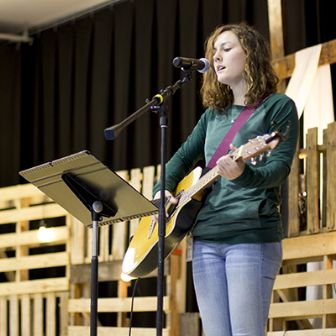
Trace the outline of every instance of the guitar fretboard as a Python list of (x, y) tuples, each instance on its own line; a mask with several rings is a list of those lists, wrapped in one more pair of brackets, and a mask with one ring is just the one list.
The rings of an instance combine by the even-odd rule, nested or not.
[(182, 202), (191, 198), (195, 195), (200, 191), (207, 187), (209, 185), (213, 183), (219, 176), (217, 169), (217, 166), (215, 166), (198, 180), (197, 183), (192, 186), (187, 190), (185, 192), (182, 196), (180, 202)]

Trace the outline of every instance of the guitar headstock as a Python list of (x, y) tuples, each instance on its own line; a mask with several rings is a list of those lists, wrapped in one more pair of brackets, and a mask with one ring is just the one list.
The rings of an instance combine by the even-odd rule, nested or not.
[(276, 148), (279, 143), (283, 138), (279, 132), (272, 132), (274, 133), (262, 135), (255, 138), (251, 139), (245, 144), (241, 146), (232, 153), (231, 154), (234, 160), (242, 159), (246, 161), (253, 159), (267, 152), (269, 155), (272, 150)]

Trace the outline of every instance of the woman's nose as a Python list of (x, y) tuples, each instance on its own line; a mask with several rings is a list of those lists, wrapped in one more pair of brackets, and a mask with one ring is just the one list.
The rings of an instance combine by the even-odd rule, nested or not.
[(219, 51), (216, 51), (213, 56), (213, 60), (216, 61), (220, 61), (221, 59), (221, 57)]

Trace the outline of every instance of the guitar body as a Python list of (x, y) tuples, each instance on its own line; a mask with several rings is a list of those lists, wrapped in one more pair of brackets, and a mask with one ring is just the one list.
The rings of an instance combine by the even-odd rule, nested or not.
[[(132, 277), (141, 277), (151, 272), (157, 267), (158, 257), (158, 223), (154, 221), (152, 215), (141, 219), (124, 257), (122, 267), (122, 272)], [(164, 257), (167, 257), (175, 248), (178, 244), (193, 227), (194, 220), (202, 205), (201, 197), (198, 195), (197, 199), (193, 198), (181, 199), (172, 213), (167, 219), (166, 225)], [(202, 172), (201, 168), (197, 167), (179, 183), (175, 191), (175, 195), (181, 195), (199, 180)]]
[[(220, 175), (216, 166), (203, 175), (200, 167), (196, 168), (179, 183), (175, 191), (175, 197), (179, 199), (179, 202), (171, 212), (169, 207), (165, 210), (169, 213), (166, 224), (164, 257), (167, 257), (184, 237), (192, 228), (194, 220), (202, 205), (202, 201), (205, 191)], [(157, 267), (158, 255), (158, 223), (154, 220), (152, 216), (142, 218), (132, 239), (124, 257), (122, 267), (122, 272), (126, 275), (133, 277), (140, 277), (149, 273)], [(256, 157), (261, 157), (263, 153), (268, 152), (276, 147), (280, 139), (284, 139), (278, 131), (271, 134), (266, 134), (250, 140), (245, 144), (234, 150), (230, 155), (233, 160), (241, 159), (245, 161), (250, 160), (255, 160)]]

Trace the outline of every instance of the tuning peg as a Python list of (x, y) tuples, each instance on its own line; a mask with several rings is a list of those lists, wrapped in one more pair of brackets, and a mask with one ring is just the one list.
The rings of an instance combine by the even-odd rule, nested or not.
[(258, 158), (260, 162), (261, 161), (262, 161), (264, 157), (264, 154), (262, 154), (264, 153), (260, 154)]
[(251, 158), (251, 160), (250, 160), (252, 165), (256, 165), (257, 163), (257, 162), (255, 158)]
[(272, 152), (272, 150), (268, 150), (266, 154), (267, 157), (270, 157)]

